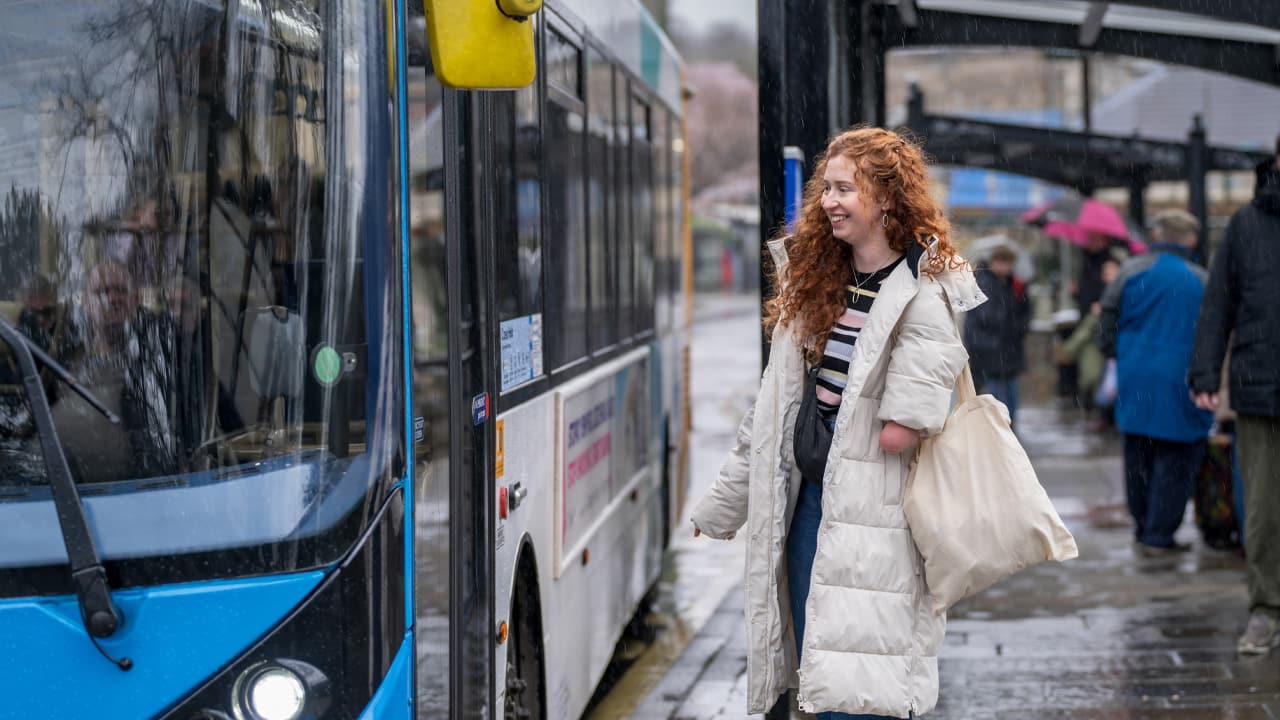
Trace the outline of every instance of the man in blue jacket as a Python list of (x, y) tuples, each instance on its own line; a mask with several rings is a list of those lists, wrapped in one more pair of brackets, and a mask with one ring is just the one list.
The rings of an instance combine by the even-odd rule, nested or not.
[(1135, 522), (1136, 551), (1151, 558), (1184, 551), (1190, 546), (1175, 543), (1174, 534), (1179, 528), (1203, 458), (1213, 414), (1197, 408), (1188, 393), (1186, 381), (1195, 339), (1195, 327), (1207, 278), (1206, 271), (1190, 259), (1197, 242), (1198, 221), (1188, 213), (1174, 210), (1155, 217), (1156, 242), (1146, 254), (1127, 260), (1102, 296), (1098, 342), (1105, 355), (1116, 358), (1117, 376), (1116, 424), (1124, 434), (1125, 476), (1129, 509)]

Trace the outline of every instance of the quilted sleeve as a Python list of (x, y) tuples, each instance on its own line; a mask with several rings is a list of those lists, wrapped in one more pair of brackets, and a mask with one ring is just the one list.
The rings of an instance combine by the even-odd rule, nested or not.
[(692, 514), (694, 525), (703, 533), (715, 539), (731, 539), (739, 528), (745, 523), (747, 516), (751, 437), (755, 407), (754, 403), (744, 417), (737, 431), (736, 442), (724, 464), (713, 486), (698, 504)]
[(908, 305), (904, 312), (890, 355), (884, 392), (878, 415), (881, 421), (892, 421), (920, 431), (926, 437), (940, 431), (948, 415), (956, 380), (969, 357), (957, 333), (955, 322), (938, 286), (926, 285)]

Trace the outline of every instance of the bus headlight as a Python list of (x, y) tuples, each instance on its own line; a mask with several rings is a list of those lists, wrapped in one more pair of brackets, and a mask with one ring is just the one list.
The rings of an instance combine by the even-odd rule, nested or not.
[(271, 668), (257, 675), (250, 683), (247, 694), (247, 705), (253, 716), (262, 720), (295, 720), (301, 713), (306, 701), (306, 690), (300, 679), (290, 671), (282, 668)]
[(272, 662), (264, 662), (248, 668), (238, 679), (233, 690), (232, 706), (238, 720), (298, 720), (309, 710), (312, 718), (322, 715), (328, 704), (328, 680), (319, 670), (308, 664), (297, 660), (281, 659)]

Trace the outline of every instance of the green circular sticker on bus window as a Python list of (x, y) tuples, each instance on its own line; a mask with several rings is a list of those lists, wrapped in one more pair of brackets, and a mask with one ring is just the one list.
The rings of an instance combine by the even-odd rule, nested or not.
[(341, 374), (342, 368), (342, 360), (340, 355), (332, 346), (324, 345), (317, 349), (313, 357), (313, 372), (317, 381), (326, 386), (335, 383)]

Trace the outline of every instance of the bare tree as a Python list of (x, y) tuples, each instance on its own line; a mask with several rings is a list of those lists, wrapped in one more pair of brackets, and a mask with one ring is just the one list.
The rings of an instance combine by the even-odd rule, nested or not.
[(45, 247), (63, 235), (65, 222), (47, 201), (42, 200), (40, 192), (34, 189), (19, 190), (14, 184), (0, 204), (0, 258), (5, 259), (0, 265), (0, 298), (12, 300), (14, 293), (31, 274), (39, 270), (39, 248)]
[(745, 75), (732, 62), (697, 63), (688, 67), (688, 80), (696, 92), (688, 108), (688, 129), (691, 158), (691, 180), (694, 194), (710, 186), (740, 177), (744, 174), (756, 175), (758, 151), (757, 139), (758, 93), (755, 81)]
[(747, 78), (755, 78), (757, 74), (757, 50), (755, 33), (741, 24), (728, 21), (718, 21), (701, 33), (692, 32), (677, 25), (669, 28), (669, 32), (685, 60), (692, 64), (708, 62), (732, 62)]

